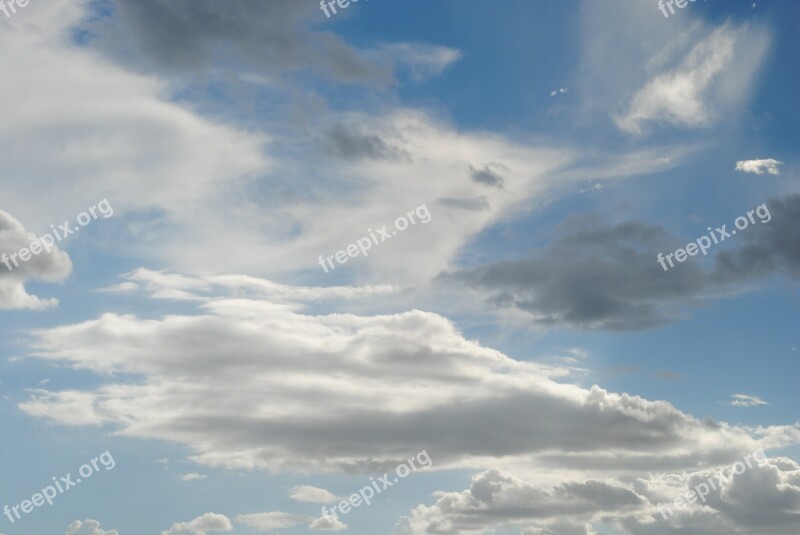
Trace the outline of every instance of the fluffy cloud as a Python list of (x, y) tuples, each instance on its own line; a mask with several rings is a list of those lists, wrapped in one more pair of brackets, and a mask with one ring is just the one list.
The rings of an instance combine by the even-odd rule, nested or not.
[(100, 528), (100, 524), (97, 520), (86, 519), (88, 520), (80, 521), (76, 520), (69, 525), (66, 532), (66, 535), (118, 535), (117, 530), (111, 530), (105, 531)]
[[(376, 316), (345, 314), (310, 315), (287, 303), (275, 303), (237, 291), (234, 297), (193, 295), (187, 303), (197, 303), (199, 313), (147, 318), (109, 313), (93, 320), (33, 332), (32, 356), (111, 377), (100, 388), (68, 391), (38, 390), (19, 407), (28, 413), (71, 425), (109, 423), (124, 435), (169, 440), (191, 448), (193, 461), (209, 465), (273, 470), (337, 470), (379, 473), (425, 447), (440, 469), (452, 467), (521, 467), (541, 473), (575, 471), (662, 469), (725, 461), (745, 450), (792, 443), (800, 437), (797, 427), (770, 426), (756, 431), (692, 417), (666, 403), (556, 381), (568, 377), (569, 370), (516, 360), (464, 338), (446, 318), (419, 310)], [(185, 290), (192, 278), (173, 279)], [(113, 381), (116, 374), (141, 380)], [(80, 399), (80, 418), (71, 410)]]
[[(57, 305), (57, 299), (41, 299), (26, 292), (25, 281), (29, 279), (36, 279), (52, 282), (59, 282), (66, 278), (72, 270), (72, 264), (68, 255), (56, 246), (51, 246), (50, 251), (43, 250), (36, 234), (25, 231), (23, 225), (7, 212), (0, 210), (0, 263), (0, 309), (42, 309)], [(27, 262), (19, 258), (19, 250), (30, 249), (33, 242), (39, 242), (40, 254), (33, 254)]]
[[(393, 535), (456, 534), (476, 534), (489, 533), (501, 528), (520, 527), (523, 535), (595, 535), (595, 523), (601, 522), (632, 535), (662, 535), (684, 533), (714, 535), (726, 533), (794, 535), (800, 518), (800, 464), (785, 458), (774, 458), (765, 463), (751, 463), (751, 467), (737, 473), (729, 467), (722, 468), (723, 477), (718, 479), (719, 470), (659, 474), (624, 481), (612, 479), (562, 483), (548, 488), (497, 470), (491, 470), (474, 476), (470, 488), (461, 492), (441, 492), (432, 506), (420, 505), (397, 523)], [(710, 479), (716, 482), (713, 489), (710, 484), (704, 502), (696, 495), (678, 509), (669, 509), (663, 504), (681, 497)]]
[(208, 512), (188, 522), (181, 522), (174, 524), (168, 531), (162, 531), (162, 535), (206, 535), (210, 532), (228, 532), (233, 530), (233, 525), (229, 519), (224, 515)]
[[(532, 522), (537, 520), (546, 525), (552, 522), (557, 525), (569, 519), (571, 526), (582, 525), (600, 513), (625, 512), (641, 508), (647, 501), (632, 490), (614, 482), (594, 481), (563, 484), (553, 488), (546, 488), (530, 483), (498, 470), (490, 470), (473, 477), (471, 488), (462, 492), (442, 493), (432, 507), (420, 506), (413, 511), (410, 517), (402, 518), (394, 530), (395, 535), (421, 535), (427, 533), (456, 534), (479, 534), (504, 526), (529, 527), (529, 533), (536, 533)], [(566, 531), (563, 526), (554, 533), (580, 533), (580, 531)]]
[(321, 488), (303, 485), (301, 486), (296, 486), (291, 489), (289, 496), (294, 500), (301, 502), (321, 504), (329, 504), (340, 500), (340, 498), (329, 491)]
[(332, 516), (324, 516), (316, 519), (309, 524), (309, 528), (313, 531), (341, 531), (347, 529), (347, 525), (343, 523), (338, 519)]
[(773, 159), (758, 159), (756, 160), (747, 160), (737, 161), (736, 164), (735, 170), (759, 175), (763, 175), (765, 172), (771, 175), (780, 175), (780, 171), (779, 166), (784, 163)]

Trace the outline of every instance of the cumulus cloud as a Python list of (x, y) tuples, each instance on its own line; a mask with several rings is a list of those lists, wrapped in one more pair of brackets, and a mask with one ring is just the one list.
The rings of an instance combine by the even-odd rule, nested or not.
[(780, 175), (780, 170), (779, 166), (784, 163), (771, 158), (769, 159), (762, 159), (737, 161), (736, 164), (735, 170), (760, 175), (767, 173), (771, 175)]
[(224, 515), (208, 512), (188, 522), (181, 522), (175, 523), (168, 531), (162, 531), (162, 535), (206, 535), (211, 532), (228, 532), (233, 530), (233, 525), (229, 519)]
[(291, 499), (301, 502), (321, 504), (327, 504), (335, 502), (342, 499), (328, 490), (312, 486), (302, 485), (291, 488), (289, 495)]
[[(72, 265), (69, 256), (55, 245), (51, 246), (49, 251), (43, 247), (36, 234), (26, 231), (22, 224), (7, 212), (0, 210), (0, 309), (43, 309), (57, 306), (57, 299), (43, 299), (27, 293), (25, 282), (31, 278), (51, 282), (61, 282), (71, 273)], [(22, 249), (29, 249), (29, 261), (23, 261), (19, 254)], [(30, 248), (33, 242), (39, 243), (39, 254), (31, 254)]]
[[(658, 474), (624, 480), (610, 478), (562, 483), (550, 487), (518, 478), (506, 472), (491, 470), (474, 476), (470, 488), (461, 492), (439, 492), (432, 506), (420, 505), (395, 525), (394, 535), (455, 534), (482, 534), (516, 526), (525, 535), (594, 535), (596, 526), (600, 522), (632, 535), (662, 535), (678, 533), (713, 535), (733, 532), (751, 535), (794, 535), (800, 518), (800, 464), (781, 457), (738, 467), (725, 467), (708, 470)], [(684, 503), (681, 508), (669, 508), (669, 503), (710, 480), (715, 481), (714, 488), (707, 484), (705, 502), (695, 493), (694, 502)]]
[(309, 524), (309, 528), (313, 531), (341, 531), (347, 529), (347, 525), (343, 523), (338, 519), (332, 516), (324, 516), (316, 519)]
[[(354, 471), (377, 473), (393, 467), (424, 447), (437, 462), (436, 467), (524, 467), (544, 473), (550, 470), (632, 470), (690, 466), (735, 457), (740, 451), (795, 442), (800, 434), (795, 426), (774, 426), (753, 430), (694, 418), (664, 402), (556, 381), (569, 378), (569, 369), (515, 360), (463, 337), (450, 321), (438, 315), (417, 310), (377, 316), (346, 314), (309, 315), (296, 307), (238, 295), (220, 295), (186, 300), (200, 308), (195, 314), (175, 313), (155, 319), (109, 313), (89, 321), (32, 332), (31, 356), (108, 376), (102, 387), (69, 392), (38, 390), (19, 406), (25, 412), (69, 425), (103, 422), (115, 426), (122, 435), (169, 440), (189, 447), (194, 461), (206, 465), (286, 471)], [(71, 411), (80, 398), (80, 419)], [(114, 381), (118, 374), (140, 380)], [(189, 287), (188, 280), (176, 279), (176, 284)]]
[(69, 525), (66, 532), (66, 535), (118, 535), (117, 530), (109, 530), (107, 531), (100, 528), (100, 524), (97, 520), (87, 519), (88, 520), (80, 521), (76, 520)]
[[(427, 533), (456, 534), (479, 534), (503, 527), (526, 527), (531, 534), (553, 522), (554, 533), (580, 533), (580, 531), (567, 531), (562, 524), (567, 519), (571, 526), (582, 526), (601, 512), (607, 513), (622, 513), (640, 508), (646, 503), (645, 499), (634, 491), (615, 482), (589, 481), (578, 483), (568, 483), (552, 488), (547, 488), (530, 483), (499, 470), (490, 470), (474, 476), (470, 488), (462, 492), (441, 493), (433, 507), (420, 506), (413, 510), (411, 515), (400, 520), (394, 531), (395, 535), (421, 535)], [(535, 520), (541, 522), (542, 526), (533, 526)]]
[(259, 513), (239, 515), (235, 517), (235, 522), (243, 524), (260, 532), (271, 532), (280, 529), (290, 528), (296, 526), (309, 523), (314, 520), (314, 517), (303, 515), (298, 515), (281, 512), (266, 512)]

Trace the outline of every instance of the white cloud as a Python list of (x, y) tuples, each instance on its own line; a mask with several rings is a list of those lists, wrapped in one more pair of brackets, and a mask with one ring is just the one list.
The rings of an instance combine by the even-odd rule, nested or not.
[(9, 21), (10, 29), (0, 33), (0, 49), (26, 50), (26, 54), (3, 54), (0, 58), (0, 71), (15, 73), (0, 79), (0, 100), (15, 103), (4, 107), (0, 135), (0, 197), (27, 224), (45, 228), (59, 218), (71, 217), (99, 198), (108, 197), (121, 215), (145, 209), (150, 222), (128, 226), (130, 232), (146, 236), (156, 227), (186, 220), (197, 207), (230, 187), (240, 186), (267, 168), (269, 160), (261, 153), (267, 138), (204, 119), (172, 102), (168, 82), (123, 70), (84, 47), (72, 44), (67, 34), (85, 14), (89, 3), (66, 0), (43, 0)]
[[(751, 76), (763, 55), (766, 46), (764, 37), (756, 32), (725, 25), (715, 29), (693, 46), (677, 67), (663, 70), (654, 76), (634, 95), (624, 112), (614, 118), (618, 128), (632, 134), (641, 134), (646, 123), (653, 122), (688, 128), (709, 126), (717, 117), (717, 104), (727, 105), (740, 99), (745, 94), (743, 81)], [(679, 46), (669, 51), (678, 54), (683, 53), (683, 48)], [(665, 59), (659, 59), (658, 64), (666, 63)]]
[(289, 495), (291, 499), (301, 502), (321, 504), (329, 504), (340, 500), (341, 498), (332, 493), (328, 490), (312, 486), (303, 485), (301, 486), (296, 486), (291, 489)]
[[(207, 465), (287, 471), (360, 471), (374, 473), (393, 467), (424, 447), (436, 462), (436, 469), (512, 467), (563, 478), (566, 470), (580, 473), (670, 469), (724, 461), (757, 447), (771, 448), (800, 441), (798, 426), (771, 426), (755, 432), (743, 427), (698, 420), (665, 402), (557, 382), (569, 378), (569, 369), (516, 360), (463, 337), (445, 317), (417, 310), (376, 316), (347, 314), (310, 315), (302, 312), (303, 304), (248, 297), (233, 290), (234, 297), (189, 291), (200, 310), (196, 315), (174, 314), (152, 319), (108, 313), (93, 320), (33, 332), (32, 356), (105, 375), (108, 379), (97, 389), (62, 391), (37, 390), (18, 407), (28, 413), (70, 425), (113, 424), (124, 435), (168, 440), (191, 447), (193, 461)], [(174, 289), (202, 287), (204, 279), (173, 276)], [(114, 381), (115, 374), (140, 377), (139, 381)], [(223, 395), (227, 403), (214, 402)]]
[(72, 265), (69, 256), (55, 245), (48, 251), (39, 246), (40, 254), (33, 254), (27, 262), (19, 258), (19, 252), (23, 249), (30, 249), (32, 243), (40, 241), (35, 233), (27, 232), (21, 223), (7, 212), (0, 210), (0, 309), (43, 309), (57, 306), (57, 299), (44, 299), (28, 294), (25, 287), (25, 282), (30, 279), (37, 279), (49, 282), (61, 282), (71, 273)]
[(309, 524), (309, 528), (313, 531), (340, 531), (345, 530), (349, 527), (340, 521), (340, 520), (332, 516), (323, 516), (316, 519)]
[(441, 46), (426, 45), (417, 43), (396, 43), (383, 46), (377, 55), (384, 55), (398, 66), (407, 68), (412, 78), (417, 81), (423, 81), (429, 78), (440, 75), (444, 70), (458, 61), (463, 56), (459, 50)]
[(740, 394), (732, 394), (730, 402), (729, 400), (726, 404), (730, 406), (743, 407), (750, 407), (762, 405), (770, 405), (759, 397), (754, 395)]
[(66, 535), (118, 535), (117, 530), (110, 530), (106, 531), (101, 529), (99, 521), (88, 519), (87, 520), (81, 521), (76, 520), (69, 525), (66, 532)]
[(303, 524), (307, 524), (314, 520), (314, 517), (303, 515), (297, 515), (281, 512), (266, 512), (259, 513), (239, 515), (235, 517), (235, 521), (261, 532), (270, 532), (278, 529), (289, 528)]
[(206, 479), (208, 476), (204, 474), (196, 473), (192, 473), (180, 474), (179, 477), (182, 481), (192, 481)]
[(568, 88), (561, 88), (551, 91), (550, 95), (551, 97), (555, 96), (560, 93), (560, 94), (564, 94), (568, 92)]
[(168, 531), (162, 531), (162, 535), (206, 535), (210, 532), (228, 532), (233, 530), (233, 525), (229, 519), (224, 515), (208, 512), (188, 522), (181, 522), (174, 524)]
[[(800, 464), (785, 458), (773, 458), (768, 464), (752, 463), (750, 468), (736, 474), (727, 466), (721, 483), (714, 470), (651, 475), (647, 478), (589, 480), (545, 486), (494, 469), (474, 476), (470, 488), (461, 492), (439, 492), (435, 503), (430, 506), (420, 505), (398, 521), (393, 535), (456, 534), (482, 534), (509, 527), (521, 528), (523, 535), (595, 535), (595, 524), (601, 522), (631, 535), (664, 535), (672, 533), (691, 533), (695, 535), (720, 535), (734, 532), (750, 535), (795, 535), (800, 518)], [(683, 504), (671, 517), (667, 508), (659, 509), (659, 505), (686, 495), (709, 478), (717, 482), (713, 489), (707, 486), (705, 502), (694, 495), (694, 503)]]
[(735, 170), (759, 175), (763, 175), (765, 172), (771, 175), (780, 175), (780, 171), (779, 166), (784, 163), (771, 158), (769, 159), (762, 159), (737, 161), (736, 164)]

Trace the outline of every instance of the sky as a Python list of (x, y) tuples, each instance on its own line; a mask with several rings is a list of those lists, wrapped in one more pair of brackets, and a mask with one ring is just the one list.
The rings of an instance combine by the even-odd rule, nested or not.
[(501, 2), (357, 0), (3, 0), (0, 4), (0, 328), (0, 535), (181, 535), (338, 532), (359, 535), (637, 535), (800, 535), (800, 184), (798, 180), (800, 4), (791, 0), (505, 0)]

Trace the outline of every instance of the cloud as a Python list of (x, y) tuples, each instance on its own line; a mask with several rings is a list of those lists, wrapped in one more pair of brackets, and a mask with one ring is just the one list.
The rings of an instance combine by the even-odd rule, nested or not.
[(168, 531), (162, 531), (162, 535), (206, 535), (210, 532), (228, 532), (233, 530), (233, 525), (229, 519), (224, 515), (208, 512), (188, 522), (181, 522), (174, 524)]
[(558, 88), (560, 89), (556, 89), (550, 92), (550, 95), (551, 97), (555, 96), (560, 93), (561, 94), (565, 94), (568, 92), (568, 88)]
[[(43, 299), (27, 293), (25, 282), (31, 278), (50, 282), (61, 282), (71, 273), (72, 265), (69, 256), (54, 244), (49, 251), (44, 249), (36, 234), (26, 231), (21, 223), (7, 212), (0, 210), (0, 309), (28, 309), (39, 310), (54, 307), (59, 303), (57, 299)], [(39, 254), (29, 254), (30, 258), (27, 262), (18, 257), (21, 250), (26, 249), (31, 253), (30, 249), (33, 242), (39, 243)]]
[[(11, 140), (0, 148), (0, 198), (15, 209), (15, 217), (39, 229), (80, 212), (91, 202), (106, 197), (113, 200), (117, 217), (124, 218), (128, 240), (120, 239), (129, 253), (131, 243), (142, 244), (193, 218), (218, 199), (227, 188), (240, 188), (267, 169), (269, 159), (262, 153), (267, 137), (203, 118), (172, 101), (168, 82), (123, 70), (63, 37), (86, 12), (88, 2), (77, 3), (64, 0), (44, 0), (25, 9), (24, 30), (0, 32), (0, 48), (28, 50), (28, 58), (10, 53), (0, 56), (0, 70), (16, 74), (0, 80), (0, 97), (19, 104), (4, 109), (0, 137)], [(8, 22), (12, 27), (24, 21), (17, 16)], [(39, 120), (40, 113), (47, 113), (48, 121)], [(20, 85), (29, 89), (19, 94)]]
[[(229, 5), (212, 1), (121, 0), (110, 16), (66, 0), (44, 0), (26, 13), (25, 23), (37, 31), (2, 32), (2, 48), (31, 51), (27, 57), (9, 54), (0, 58), (0, 70), (15, 73), (14, 80), (0, 79), (0, 98), (20, 103), (4, 112), (0, 133), (15, 142), (0, 145), (0, 175), (7, 177), (0, 185), (0, 195), (27, 224), (47, 226), (51, 214), (76, 213), (86, 206), (85, 191), (112, 199), (124, 234), (106, 246), (175, 270), (194, 271), (200, 264), (209, 272), (263, 273), (319, 272), (316, 258), (351, 243), (368, 229), (385, 224), (414, 207), (438, 199), (457, 200), (442, 204), (432, 223), (405, 233), (378, 253), (357, 259), (338, 271), (350, 282), (389, 281), (399, 285), (420, 285), (451, 266), (462, 247), (482, 231), (545, 198), (571, 180), (597, 173), (596, 168), (570, 169), (572, 174), (556, 173), (577, 162), (578, 149), (549, 142), (533, 143), (506, 135), (461, 129), (431, 112), (395, 107), (311, 117), (300, 135), (264, 125), (271, 121), (254, 120), (250, 128), (230, 124), (244, 115), (226, 109), (205, 116), (183, 105), (187, 87), (177, 87), (172, 69), (208, 69), (216, 54), (234, 53), (251, 75), (269, 77), (247, 62), (267, 62), (279, 69), (335, 69), (342, 80), (366, 80), (375, 74), (344, 51), (341, 62), (324, 59), (338, 48), (315, 45), (327, 35), (307, 28), (308, 17), (320, 15), (315, 4), (249, 1)], [(157, 77), (125, 62), (112, 64), (98, 53), (114, 40), (137, 43), (153, 61), (163, 61)], [(613, 176), (625, 177), (666, 167), (647, 155), (619, 155), (625, 167)], [(63, 38), (83, 19), (88, 33), (97, 37), (82, 46)], [(454, 57), (454, 52), (431, 47), (421, 49), (437, 69)], [(483, 171), (487, 164), (494, 175), (480, 174), (498, 187), (470, 179), (469, 168)], [(412, 263), (402, 261), (423, 248), (427, 252)], [(48, 122), (38, 120), (39, 109), (48, 111)], [(21, 95), (18, 86), (30, 88)]]
[(738, 407), (750, 407), (762, 405), (770, 405), (768, 403), (757, 396), (744, 394), (733, 394), (730, 401), (726, 402), (726, 405)]
[(206, 479), (208, 475), (197, 473), (188, 473), (184, 474), (180, 474), (179, 477), (182, 481), (192, 481)]
[(289, 495), (291, 499), (301, 502), (321, 504), (329, 504), (340, 500), (341, 498), (324, 489), (311, 486), (304, 485), (300, 486), (296, 486), (292, 488)]
[[(695, 418), (664, 402), (556, 381), (569, 378), (569, 369), (516, 360), (463, 337), (446, 317), (417, 310), (376, 316), (334, 313), (315, 316), (302, 311), (302, 307), (234, 293), (188, 298), (175, 305), (184, 312), (153, 318), (107, 313), (93, 320), (31, 332), (30, 356), (105, 376), (102, 386), (70, 392), (39, 390), (18, 406), (27, 413), (69, 425), (104, 422), (122, 435), (171, 441), (189, 447), (192, 460), (203, 465), (283, 471), (333, 471), (382, 473), (424, 448), (436, 461), (436, 469), (514, 467), (546, 474), (553, 470), (585, 472), (683, 467), (730, 459), (744, 450), (789, 444), (800, 439), (797, 426), (771, 426), (754, 430)], [(203, 281), (184, 276), (169, 279), (184, 288)], [(186, 306), (194, 303), (198, 312), (186, 314)], [(76, 398), (80, 400), (80, 418), (75, 417)], [(226, 404), (214, 402), (224, 395)]]
[(469, 210), (479, 211), (488, 210), (491, 208), (490, 202), (486, 196), (480, 196), (478, 197), (464, 199), (448, 198), (443, 198), (437, 199), (437, 202), (444, 206)]
[[(482, 534), (516, 526), (524, 535), (594, 535), (596, 524), (601, 523), (631, 535), (664, 535), (678, 533), (690, 533), (698, 535), (720, 535), (733, 532), (751, 535), (794, 535), (800, 518), (800, 465), (789, 459), (777, 457), (762, 465), (751, 462), (744, 472), (734, 473), (730, 467), (723, 467), (723, 483), (716, 476), (720, 469), (651, 475), (624, 481), (612, 478), (562, 483), (547, 487), (494, 469), (473, 476), (470, 488), (461, 492), (439, 492), (435, 503), (430, 506), (420, 505), (398, 521), (393, 535), (456, 534)], [(685, 503), (670, 516), (668, 508), (658, 506), (681, 497), (708, 480), (716, 482), (703, 501), (695, 494), (693, 503)]]
[(314, 517), (303, 515), (297, 515), (281, 512), (266, 512), (259, 513), (239, 515), (235, 517), (235, 521), (245, 525), (255, 530), (266, 533), (280, 529), (288, 528), (312, 522)]
[(69, 525), (66, 532), (66, 535), (118, 535), (117, 530), (111, 530), (105, 531), (100, 528), (100, 524), (97, 520), (86, 519), (88, 520), (80, 521), (76, 520)]
[[(766, 48), (766, 38), (755, 31), (726, 24), (710, 31), (706, 37), (700, 37), (675, 68), (663, 68), (669, 63), (665, 57), (651, 59), (651, 65), (662, 65), (661, 70), (650, 79), (631, 99), (624, 112), (614, 117), (617, 127), (630, 134), (642, 134), (644, 125), (652, 122), (686, 128), (696, 128), (710, 125), (717, 117), (720, 108), (743, 97), (742, 82), (752, 75)], [(675, 56), (683, 53), (682, 47), (676, 46), (671, 51), (668, 47), (659, 53), (671, 53)], [(689, 29), (698, 38), (698, 32)]]
[(536, 324), (547, 327), (564, 326), (583, 329), (627, 331), (648, 329), (682, 318), (685, 304), (698, 304), (750, 288), (753, 281), (779, 273), (800, 278), (800, 195), (792, 194), (770, 199), (758, 209), (756, 223), (737, 235), (734, 247), (709, 253), (710, 263), (697, 258), (666, 271), (656, 261), (657, 255), (686, 245), (660, 227), (639, 222), (611, 223), (597, 216), (572, 216), (557, 228), (554, 241), (522, 259), (507, 260), (443, 273), (439, 278), (444, 284), (461, 283), (482, 294), (487, 302), (498, 310), (508, 309), (525, 312)]
[[(394, 535), (421, 535), (427, 533), (454, 534), (479, 534), (503, 527), (529, 527), (529, 533), (535, 520), (547, 525), (554, 521), (557, 525), (568, 519), (570, 526), (583, 525), (600, 512), (607, 514), (614, 512), (620, 513), (641, 508), (647, 502), (642, 496), (618, 483), (595, 481), (562, 484), (553, 488), (547, 488), (530, 483), (499, 470), (489, 470), (473, 477), (470, 488), (462, 492), (441, 493), (433, 507), (420, 506), (413, 510), (411, 516), (400, 520), (394, 531)], [(580, 531), (565, 531), (563, 527), (555, 533), (580, 533)]]
[(489, 291), (488, 302), (503, 308), (514, 308), (527, 312), (537, 324), (545, 326), (566, 325), (583, 329), (638, 330), (654, 327), (675, 319), (676, 313), (668, 305), (697, 296), (707, 283), (706, 276), (696, 264), (687, 263), (680, 268), (665, 272), (656, 261), (657, 251), (674, 249), (672, 237), (660, 227), (634, 222), (611, 224), (594, 217), (575, 216), (563, 223), (557, 231), (555, 242), (535, 252), (531, 258), (504, 261), (444, 274), (442, 279)]
[(741, 239), (741, 245), (737, 248), (721, 251), (715, 258), (715, 271), (714, 275), (721, 284), (727, 284), (767, 277), (773, 274), (783, 274), (800, 279), (800, 224), (800, 194), (790, 194), (766, 200), (765, 208), (759, 208), (766, 217), (756, 219), (757, 224), (751, 226), (736, 235), (737, 241)]
[(340, 157), (347, 160), (371, 159), (380, 160), (395, 160), (410, 159), (410, 154), (398, 146), (403, 142), (397, 132), (387, 131), (379, 134), (365, 131), (359, 125), (352, 123), (348, 124), (338, 123), (326, 131), (327, 151), (329, 155)]
[(332, 516), (324, 516), (316, 519), (309, 524), (309, 528), (313, 531), (340, 531), (345, 530), (349, 527), (338, 519)]
[(503, 177), (487, 165), (481, 169), (477, 169), (471, 166), (470, 167), (470, 174), (473, 180), (478, 183), (503, 189), (504, 181)]
[(413, 80), (420, 82), (439, 75), (462, 58), (462, 53), (458, 50), (442, 46), (436, 46), (417, 43), (397, 43), (382, 46), (379, 50), (382, 55), (399, 67), (407, 69)]
[(272, 0), (242, 0), (235, 3), (221, 3), (210, 0), (116, 0), (117, 9), (113, 18), (96, 17), (85, 26), (101, 39), (97, 49), (111, 53), (116, 60), (126, 60), (127, 45), (133, 44), (149, 64), (163, 70), (194, 71), (207, 72), (233, 58), (261, 74), (307, 71), (345, 83), (387, 83), (391, 78), (391, 71), (379, 63), (369, 60), (334, 34), (312, 28), (312, 22), (320, 13), (318, 4)]
[(771, 175), (780, 175), (780, 171), (779, 166), (784, 163), (771, 158), (769, 159), (745, 160), (736, 162), (735, 170), (759, 175), (763, 175), (765, 172)]

